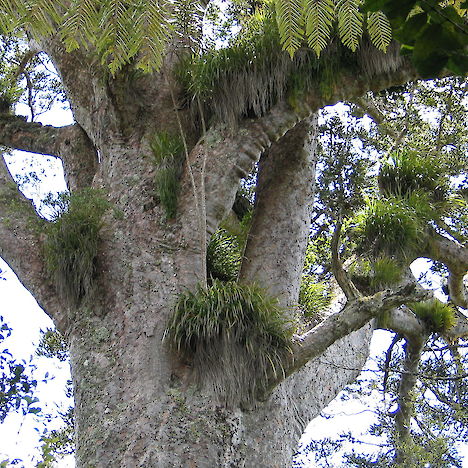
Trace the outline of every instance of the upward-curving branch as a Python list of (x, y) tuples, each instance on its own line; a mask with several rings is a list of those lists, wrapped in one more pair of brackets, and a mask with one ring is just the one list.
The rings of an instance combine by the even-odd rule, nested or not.
[(80, 126), (76, 124), (60, 127), (56, 127), (33, 122), (27, 122), (24, 117), (16, 115), (0, 115), (0, 144), (9, 148), (44, 155), (49, 155), (61, 159), (64, 167), (65, 176), (69, 187), (72, 190), (90, 185), (97, 168), (97, 158), (96, 151), (92, 143)]

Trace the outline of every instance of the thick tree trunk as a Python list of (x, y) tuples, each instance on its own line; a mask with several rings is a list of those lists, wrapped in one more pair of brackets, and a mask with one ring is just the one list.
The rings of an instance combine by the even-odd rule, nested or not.
[(147, 467), (288, 467), (300, 436), (308, 422), (349, 382), (353, 380), (367, 357), (367, 346), (371, 333), (368, 326), (332, 346), (327, 352), (280, 385), (266, 402), (258, 402), (257, 407), (244, 410), (224, 407), (218, 403), (216, 396), (195, 387), (191, 380), (190, 367), (182, 365), (168, 350), (162, 338), (174, 293), (184, 285), (189, 287), (194, 278), (180, 275), (181, 268), (174, 259), (174, 255), (160, 248), (140, 244), (126, 251), (125, 258), (111, 258), (122, 269), (120, 281), (109, 283), (102, 296), (109, 307), (105, 316), (99, 317), (85, 307), (78, 312), (70, 337), (72, 372), (74, 385), (78, 467), (138, 466)]
[[(177, 293), (187, 288), (193, 289), (202, 276), (197, 218), (193, 197), (189, 188), (181, 194), (178, 217), (174, 220), (166, 220), (159, 205), (146, 208), (151, 198), (152, 169), (144, 158), (140, 147), (117, 140), (101, 151), (107, 170), (96, 179), (108, 189), (108, 197), (125, 216), (107, 216), (98, 261), (96, 297), (67, 318), (74, 386), (78, 467), (138, 466), (147, 467), (289, 467), (299, 438), (308, 422), (354, 377), (366, 358), (370, 332), (368, 327), (344, 339), (279, 386), (267, 400), (247, 409), (229, 408), (220, 404), (216, 395), (194, 385), (190, 366), (171, 353), (163, 339), (165, 328)], [(301, 245), (296, 255), (303, 256), (307, 230), (304, 226), (308, 203), (307, 196), (296, 203), (304, 210), (294, 210), (291, 203), (277, 217), (287, 216), (293, 225), (296, 218), (298, 227), (292, 237)], [(262, 273), (271, 279), (283, 273), (273, 264), (263, 266)], [(315, 165), (303, 162), (304, 180), (310, 184)], [(307, 133), (299, 128), (299, 148)], [(282, 174), (285, 182), (295, 174), (293, 170), (290, 175)], [(297, 192), (305, 188), (298, 182)]]
[[(193, 290), (204, 277), (204, 233), (212, 234), (232, 206), (239, 182), (268, 149), (259, 180), (260, 192), (241, 281), (258, 280), (290, 307), (296, 300), (307, 233), (309, 199), (315, 166), (310, 144), (304, 144), (308, 127), (300, 123), (325, 104), (407, 81), (415, 73), (398, 59), (391, 67), (358, 76), (344, 69), (325, 98), (314, 89), (294, 108), (281, 101), (261, 117), (241, 121), (237, 132), (215, 125), (197, 142), (196, 130), (188, 124), (190, 112), (177, 109), (169, 73), (138, 76), (119, 74), (113, 79), (90, 52), (80, 50), (69, 53), (52, 37), (43, 45), (61, 74), (77, 123), (64, 130), (0, 118), (0, 142), (14, 148), (52, 154), (65, 160), (69, 186), (74, 190), (89, 186), (103, 189), (112, 206), (106, 215), (96, 265), (94, 296), (77, 308), (60, 303), (44, 267), (40, 245), (43, 240), (19, 213), (11, 214), (3, 202), (12, 196), (6, 186), (12, 180), (4, 167), (0, 165), (0, 238), (3, 257), (10, 263), (69, 339), (74, 387), (78, 467), (289, 467), (298, 440), (306, 424), (357, 374), (367, 355), (371, 331), (367, 323), (381, 311), (421, 297), (410, 287), (384, 291), (369, 298), (357, 298), (303, 337), (296, 337), (291, 345), (295, 358), (286, 359), (284, 376), (271, 383), (272, 394), (248, 408), (226, 407), (208, 389), (195, 387), (190, 365), (171, 353), (162, 338), (178, 292)], [(183, 127), (188, 149), (175, 218), (168, 220), (155, 194), (155, 171), (149, 143), (156, 130), (176, 134)], [(12, 121), (21, 131), (16, 138), (10, 138)], [(27, 252), (29, 262), (21, 261), (21, 249)]]

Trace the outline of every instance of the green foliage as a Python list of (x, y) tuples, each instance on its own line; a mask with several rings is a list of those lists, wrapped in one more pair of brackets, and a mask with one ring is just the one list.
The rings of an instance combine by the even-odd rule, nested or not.
[(302, 5), (300, 0), (282, 0), (275, 2), (276, 11), (280, 40), (283, 47), (289, 54), (292, 58), (296, 51), (300, 48), (303, 40), (304, 34), (302, 12)]
[[(410, 426), (410, 435), (403, 445), (396, 431), (394, 409), (401, 382), (401, 370), (405, 357), (403, 341), (395, 343), (390, 354), (379, 356), (376, 361), (379, 370), (377, 374), (372, 371), (362, 373), (356, 382), (346, 388), (342, 398), (344, 404), (350, 400), (361, 399), (362, 411), (372, 411), (376, 417), (375, 422), (361, 432), (346, 433), (328, 438), (311, 441), (300, 451), (293, 465), (298, 468), (312, 466), (317, 467), (416, 468), (426, 467), (443, 468), (463, 468), (463, 455), (460, 449), (468, 439), (468, 427), (467, 423), (468, 409), (468, 383), (465, 377), (468, 361), (468, 357), (462, 349), (467, 343), (460, 343), (460, 349), (449, 345), (443, 340), (432, 334), (431, 340), (425, 346), (417, 375), (417, 383), (411, 395), (414, 411)], [(382, 376), (384, 380), (385, 398), (375, 393), (382, 387)], [(317, 426), (321, 427), (322, 421), (317, 421)], [(332, 415), (338, 413), (330, 408)], [(397, 451), (401, 458), (397, 460)], [(360, 411), (357, 406), (355, 412)], [(341, 409), (338, 414), (342, 415)]]
[(57, 201), (51, 203), (57, 211), (54, 220), (45, 227), (46, 239), (44, 243), (44, 254), (48, 271), (55, 284), (57, 291), (62, 299), (70, 306), (76, 307), (84, 300), (89, 298), (93, 289), (93, 281), (95, 274), (95, 264), (98, 251), (99, 232), (103, 224), (102, 218), (105, 212), (109, 208), (109, 204), (102, 196), (102, 192), (92, 189), (86, 189), (73, 194), (62, 194)]
[(373, 289), (378, 290), (398, 283), (402, 277), (402, 270), (398, 262), (391, 258), (387, 257), (381, 257), (371, 263), (371, 272), (370, 285)]
[(367, 16), (367, 27), (368, 33), (372, 43), (380, 50), (385, 51), (388, 47), (392, 39), (392, 29), (390, 24), (385, 14), (381, 11), (374, 12), (370, 12)]
[(436, 332), (443, 332), (456, 325), (456, 320), (455, 311), (452, 305), (440, 301), (435, 299), (429, 301), (407, 304), (413, 312), (430, 327), (431, 331)]
[[(146, 71), (157, 70), (161, 67), (166, 46), (174, 31), (183, 37), (184, 41), (191, 46), (197, 41), (198, 28), (200, 21), (200, 10), (197, 2), (181, 0), (172, 5), (159, 1), (142, 0), (135, 2), (116, 0), (74, 0), (65, 6), (60, 0), (0, 0), (0, 30), (4, 33), (15, 32), (23, 28), (36, 37), (55, 34), (61, 38), (67, 50), (72, 51), (79, 47), (94, 47), (103, 63), (107, 65), (112, 73), (116, 73), (125, 65), (131, 63)], [(404, 7), (398, 9), (396, 0), (367, 0), (366, 5), (369, 10), (383, 12), (367, 14), (367, 26), (370, 39), (379, 50), (386, 51), (391, 39), (390, 23), (396, 31), (396, 38), (411, 52), (414, 62), (424, 76), (437, 74), (445, 66), (456, 73), (462, 74), (467, 68), (465, 48), (467, 42), (461, 10), (451, 5), (438, 6), (438, 2), (427, 2), (420, 0), (405, 2)], [(292, 56), (306, 44), (319, 55), (331, 41), (334, 23), (336, 24), (341, 42), (354, 51), (358, 47), (364, 28), (366, 16), (362, 10), (360, 0), (277, 0), (271, 3), (275, 9), (281, 46)], [(412, 16), (408, 14), (417, 6), (419, 13)]]
[(245, 25), (241, 33), (231, 40), (228, 47), (209, 51), (201, 56), (195, 55), (181, 65), (178, 75), (183, 85), (195, 99), (205, 103), (222, 122), (235, 123), (240, 116), (249, 114), (262, 115), (285, 91), (292, 62), (286, 54), (281, 50), (277, 28), (274, 16), (270, 10), (264, 9), (256, 13)]
[(44, 332), (43, 332), (38, 346), (35, 353), (39, 356), (42, 356), (50, 358), (54, 357), (58, 359), (63, 362), (67, 360), (69, 356), (68, 350), (68, 346), (64, 338), (58, 330), (48, 329)]
[(13, 104), (18, 101), (23, 91), (17, 83), (17, 78), (16, 74), (17, 70), (17, 65), (15, 62), (21, 54), (21, 50), (18, 38), (7, 36), (0, 36), (0, 113), (9, 113), (12, 109)]
[(420, 191), (429, 194), (432, 201), (437, 202), (443, 201), (447, 197), (448, 187), (448, 180), (442, 159), (429, 155), (422, 155), (414, 151), (403, 150), (393, 153), (387, 161), (381, 166), (378, 178), (379, 186), (384, 195), (391, 196), (408, 197), (412, 192)]
[(234, 281), (237, 279), (241, 263), (242, 251), (242, 247), (239, 243), (237, 238), (223, 229), (218, 229), (211, 237), (207, 247), (207, 267), (209, 276), (225, 281)]
[[(34, 367), (24, 361), (19, 362), (15, 360), (8, 349), (2, 349), (0, 352), (0, 423), (3, 423), (7, 415), (13, 411), (20, 411), (24, 415), (28, 413), (37, 414), (42, 410), (37, 406), (38, 400), (34, 395), (37, 384), (36, 380), (32, 378), (30, 372)], [(0, 315), (0, 345), (11, 335), (12, 330)]]
[(74, 431), (74, 412), (72, 406), (65, 412), (59, 414), (64, 424), (63, 428), (52, 430), (41, 437), (41, 454), (42, 460), (37, 464), (37, 468), (44, 468), (57, 466), (57, 464), (62, 456), (73, 454), (75, 450)]
[(180, 295), (175, 306), (174, 313), (168, 325), (166, 336), (172, 348), (193, 363), (198, 382), (211, 387), (226, 404), (238, 404), (242, 402), (253, 402), (260, 392), (264, 389), (268, 376), (282, 371), (282, 361), (288, 353), (293, 331), (291, 324), (284, 311), (280, 308), (276, 299), (266, 295), (265, 291), (254, 284), (246, 285), (230, 282), (224, 283), (216, 279), (208, 289), (199, 286), (194, 292), (188, 291)]
[(320, 313), (329, 306), (331, 301), (331, 293), (328, 284), (324, 282), (317, 282), (317, 279), (311, 275), (303, 275), (299, 292), (299, 303), (306, 319), (320, 319)]
[(423, 233), (422, 228), (422, 222), (415, 211), (405, 202), (397, 198), (389, 198), (384, 200), (369, 200), (365, 209), (358, 214), (355, 219), (354, 233), (356, 237), (361, 250), (365, 251), (374, 256), (384, 253), (390, 256), (394, 255), (402, 257), (405, 257), (417, 251), (420, 240)]
[(242, 257), (251, 223), (252, 213), (250, 200), (240, 192), (237, 197), (233, 209), (236, 213), (233, 219), (227, 218), (222, 222), (220, 227), (211, 237), (207, 247), (207, 277), (217, 279), (224, 281), (233, 281), (237, 280), (241, 265)]
[(161, 67), (164, 49), (171, 33), (170, 23), (174, 20), (174, 12), (163, 2), (146, 0), (130, 3), (126, 1), (114, 0), (99, 1), (95, 0), (75, 0), (66, 5), (58, 0), (1, 0), (0, 5), (0, 30), (5, 33), (25, 29), (36, 37), (57, 34), (62, 40), (67, 50), (71, 51), (81, 47), (95, 47), (103, 63), (107, 64), (111, 72), (115, 73), (126, 64), (134, 61), (137, 67), (147, 71)]
[[(361, 10), (361, 2), (357, 0), (307, 0), (303, 2), (277, 0), (275, 4), (278, 26), (282, 47), (292, 56), (307, 42), (308, 46), (313, 49), (318, 56), (330, 44), (334, 25), (336, 24), (340, 41), (354, 52), (357, 48), (363, 33), (365, 16)], [(392, 39), (390, 23), (382, 12), (377, 15), (369, 15), (367, 25), (369, 36), (373, 44), (381, 50), (385, 52)]]
[(184, 152), (183, 144), (181, 138), (170, 135), (166, 132), (159, 132), (153, 138), (151, 142), (151, 148), (157, 169), (155, 177), (155, 185), (159, 199), (165, 210), (167, 219), (171, 219), (176, 215), (177, 201), (180, 177)]
[(306, 7), (306, 13), (305, 30), (308, 43), (317, 56), (319, 57), (321, 53), (327, 46), (329, 42), (333, 27), (335, 18), (335, 4), (334, 0), (318, 0), (314, 2), (307, 2)]
[(407, 0), (403, 2), (399, 2), (392, 0), (365, 0), (365, 9), (372, 11), (383, 11), (389, 19), (393, 29), (395, 38), (402, 44), (402, 50), (411, 56), (413, 62), (421, 76), (426, 78), (437, 76), (445, 68), (456, 74), (463, 75), (468, 69), (468, 58), (466, 52), (468, 41), (465, 18), (467, 10), (466, 5), (462, 6), (460, 0), (454, 0), (445, 2), (420, 0)]
[(340, 38), (343, 44), (349, 48), (354, 52), (358, 47), (360, 38), (361, 38), (363, 30), (363, 15), (359, 8), (359, 2), (355, 0), (338, 0), (336, 6), (336, 13), (338, 25), (338, 30)]

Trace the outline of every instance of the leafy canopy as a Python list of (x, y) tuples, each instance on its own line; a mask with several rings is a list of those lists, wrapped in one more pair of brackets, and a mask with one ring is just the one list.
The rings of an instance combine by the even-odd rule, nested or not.
[[(385, 52), (392, 38), (392, 27), (397, 33), (397, 38), (413, 56), (415, 64), (424, 74), (438, 73), (444, 66), (457, 73), (463, 73), (468, 67), (464, 49), (468, 41), (463, 17), (466, 5), (458, 0), (447, 1), (442, 8), (437, 1), (418, 1), (368, 0), (365, 4), (367, 11), (363, 9), (361, 0), (275, 0), (270, 3), (275, 11), (282, 47), (292, 56), (306, 44), (319, 56), (336, 35), (351, 50), (356, 50), (365, 30), (374, 46)], [(35, 37), (57, 34), (69, 52), (80, 47), (95, 48), (102, 62), (107, 64), (111, 72), (115, 73), (124, 65), (132, 62), (145, 71), (157, 70), (162, 66), (165, 49), (169, 41), (178, 36), (182, 37), (184, 44), (195, 45), (201, 36), (200, 5), (193, 1), (181, 0), (172, 3), (161, 0), (104, 0), (72, 0), (65, 5), (61, 0), (0, 0), (0, 31), (7, 33), (25, 29)], [(241, 3), (246, 0), (236, 0)]]

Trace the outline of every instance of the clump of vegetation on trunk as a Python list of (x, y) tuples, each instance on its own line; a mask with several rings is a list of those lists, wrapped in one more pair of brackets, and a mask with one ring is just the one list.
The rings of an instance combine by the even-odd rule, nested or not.
[(91, 296), (93, 289), (93, 282), (95, 275), (99, 238), (99, 232), (103, 224), (102, 218), (109, 205), (100, 191), (92, 189), (86, 189), (73, 194), (63, 194), (56, 200), (51, 203), (56, 212), (52, 221), (45, 228), (46, 238), (44, 245), (44, 254), (48, 271), (55, 284), (56, 289), (62, 300), (71, 307), (76, 307)]
[(397, 284), (402, 279), (403, 271), (401, 264), (396, 259), (385, 256), (381, 256), (377, 258), (369, 260), (361, 260), (352, 264), (349, 270), (352, 280), (358, 288), (371, 294), (383, 289)]
[(423, 232), (423, 226), (422, 221), (416, 210), (403, 200), (393, 197), (394, 198), (370, 200), (364, 210), (356, 216), (354, 231), (361, 251), (366, 250), (371, 257), (377, 257), (382, 254), (404, 257), (418, 249)]
[(224, 229), (218, 229), (211, 237), (207, 247), (207, 273), (210, 278), (216, 278), (223, 281), (235, 281), (238, 276), (240, 268), (243, 248), (236, 237)]
[(245, 207), (239, 207), (234, 206), (234, 210), (238, 210), (241, 214), (237, 214), (231, 219), (226, 219), (222, 222), (220, 227), (211, 237), (207, 247), (207, 275), (209, 279), (218, 279), (224, 281), (233, 281), (237, 280), (240, 270), (242, 258), (252, 218), (251, 204), (247, 201), (243, 200)]
[(300, 286), (299, 295), (299, 304), (305, 318), (310, 321), (317, 323), (323, 318), (322, 315), (323, 311), (330, 305), (332, 297), (330, 287), (324, 282), (318, 282), (316, 277), (312, 275), (303, 275)]
[(444, 303), (436, 299), (427, 301), (408, 304), (409, 308), (422, 320), (425, 322), (432, 332), (438, 332), (440, 333), (448, 330), (456, 325), (456, 319), (454, 307), (450, 304)]
[(417, 191), (421, 191), (430, 195), (431, 199), (430, 201), (437, 202), (443, 201), (447, 196), (448, 192), (448, 178), (442, 164), (441, 159), (428, 155), (422, 155), (415, 151), (402, 151), (393, 153), (389, 159), (383, 164), (379, 172), (378, 181), (381, 192), (387, 196), (393, 196), (406, 197)]
[(261, 288), (254, 284), (248, 285), (214, 280), (211, 286), (206, 289), (200, 286), (195, 292), (189, 291), (180, 295), (166, 333), (171, 347), (192, 363), (197, 382), (203, 387), (212, 389), (223, 403), (228, 405), (251, 404), (265, 388), (270, 376), (283, 372), (282, 362), (290, 351), (290, 346), (293, 330), (292, 324), (283, 309), (279, 307), (277, 299), (268, 296)]
[(157, 168), (156, 174), (154, 179), (158, 197), (164, 209), (168, 219), (175, 218), (176, 212), (180, 177), (182, 166), (184, 148), (180, 137), (171, 135), (166, 132), (158, 132), (153, 138), (150, 145)]

